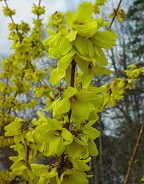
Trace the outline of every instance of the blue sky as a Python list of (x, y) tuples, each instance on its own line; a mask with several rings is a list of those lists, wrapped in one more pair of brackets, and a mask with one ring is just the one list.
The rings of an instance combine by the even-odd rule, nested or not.
[[(32, 18), (34, 18), (34, 16), (31, 12), (32, 4), (35, 3), (37, 4), (39, 0), (7, 0), (9, 7), (16, 10), (16, 15), (13, 17), (15, 22), (18, 23), (22, 20), (30, 24), (32, 24)], [(56, 11), (62, 11), (67, 12), (65, 11), (71, 10), (75, 11), (79, 3), (80, 5), (80, 3), (85, 0), (42, 0), (42, 5), (46, 6), (46, 13), (43, 17), (44, 19), (44, 23), (47, 24), (49, 15)], [(3, 6), (5, 6), (4, 2), (0, 2), (0, 59), (3, 55), (5, 57), (9, 55), (12, 51), (9, 48), (12, 42), (7, 39), (8, 35), (8, 30), (7, 25), (10, 21), (10, 18), (8, 17), (4, 17), (3, 14), (2, 10)], [(117, 5), (118, 0), (108, 0), (108, 2), (111, 2), (111, 3), (108, 7), (107, 5), (107, 11), (111, 13), (111, 10), (109, 10), (113, 7), (112, 5), (112, 1), (113, 2)], [(94, 2), (96, 0), (89, 0), (90, 2)]]

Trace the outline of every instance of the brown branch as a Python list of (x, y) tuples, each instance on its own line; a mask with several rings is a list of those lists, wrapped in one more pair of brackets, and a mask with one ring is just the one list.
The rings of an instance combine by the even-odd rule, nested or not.
[(27, 144), (26, 149), (26, 162), (30, 161), (29, 160), (29, 156), (30, 148)]
[(120, 0), (116, 9), (114, 9), (114, 16), (110, 24), (109, 29), (111, 28), (114, 21), (117, 15), (117, 13), (120, 7), (120, 5), (122, 1), (123, 0)]
[[(73, 87), (74, 87), (75, 79), (75, 75), (76, 61), (75, 63), (74, 58), (71, 64), (71, 75), (70, 86)], [(70, 124), (71, 114), (72, 113), (70, 108), (68, 115), (69, 124)]]
[[(73, 60), (71, 64), (71, 75), (70, 86), (73, 87), (74, 87), (75, 79), (75, 74), (76, 62)], [(59, 159), (59, 175), (61, 175), (61, 170), (63, 167), (65, 159), (65, 153), (63, 152)], [(65, 123), (64, 127), (67, 129), (69, 129), (70, 121), (72, 112), (71, 109), (70, 109), (68, 113), (68, 122)]]
[(72, 68), (71, 69), (71, 77), (70, 86), (73, 87), (74, 87), (75, 76), (75, 72), (76, 62), (73, 60), (71, 64)]
[(131, 170), (135, 161), (137, 153), (138, 153), (138, 151), (142, 138), (142, 137), (144, 133), (144, 123), (143, 123), (140, 130), (137, 140), (134, 150), (130, 159), (127, 171), (124, 182), (124, 184), (128, 184), (129, 179)]

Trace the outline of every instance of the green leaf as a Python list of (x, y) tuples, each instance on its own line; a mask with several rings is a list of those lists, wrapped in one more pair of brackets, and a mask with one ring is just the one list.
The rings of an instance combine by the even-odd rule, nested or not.
[(59, 60), (57, 64), (59, 68), (61, 71), (65, 71), (69, 66), (72, 60), (75, 53), (75, 50), (72, 49), (70, 52), (70, 53), (67, 54)]
[(12, 136), (21, 134), (21, 132), (22, 120), (20, 118), (16, 118), (15, 121), (4, 127), (6, 128), (4, 128), (6, 131), (5, 135), (8, 136)]
[(86, 163), (90, 161), (92, 159), (90, 157), (84, 160), (76, 159), (77, 160), (72, 160), (72, 161), (74, 168), (78, 169), (82, 171), (89, 171), (90, 169), (90, 168)]
[(55, 136), (53, 140), (49, 142), (49, 153), (50, 155), (54, 155), (55, 154), (59, 156), (60, 155), (65, 151), (65, 147), (64, 143), (62, 139), (62, 137), (57, 137)]
[(49, 46), (48, 52), (48, 56), (54, 58), (58, 58), (59, 56), (59, 46), (58, 48), (59, 44), (58, 43), (58, 45), (54, 47), (55, 48), (52, 47), (51, 49)]
[(81, 155), (81, 150), (82, 148), (77, 142), (73, 141), (70, 145), (69, 144), (66, 150), (66, 153), (68, 153), (68, 155), (72, 157), (74, 159), (83, 157)]
[(70, 134), (70, 130), (69, 132), (66, 128), (63, 128), (62, 131), (61, 136), (63, 137), (64, 141), (64, 145), (68, 145), (72, 143), (73, 139), (73, 137), (71, 133)]
[(73, 11), (69, 11), (66, 15), (66, 23), (68, 24), (69, 28), (72, 28), (74, 20), (75, 20), (75, 15)]
[(56, 119), (52, 118), (48, 118), (48, 123), (47, 123), (50, 128), (53, 129), (57, 129), (61, 130), (62, 128), (62, 124)]
[(86, 38), (87, 39), (93, 36), (97, 31), (97, 22), (94, 20), (92, 19), (87, 22), (81, 25), (82, 24), (74, 24), (73, 27), (76, 31), (77, 30), (79, 35)]
[(98, 58), (100, 57), (99, 49), (95, 44), (95, 53)]
[(91, 112), (89, 117), (88, 120), (90, 121), (94, 121), (94, 123), (98, 120), (99, 116), (98, 118), (97, 111), (96, 112), (95, 110)]
[[(77, 138), (78, 137), (74, 137), (74, 141), (80, 145), (83, 146), (87, 146), (87, 142), (86, 141), (82, 141), (85, 139), (82, 140)], [(82, 137), (81, 136), (81, 138), (82, 138)]]
[(35, 142), (34, 141), (33, 131), (31, 130), (30, 129), (26, 135), (26, 139), (31, 142)]
[(78, 37), (76, 39), (73, 43), (76, 48), (80, 53), (80, 54), (85, 55), (89, 54), (88, 53), (87, 44), (87, 40), (84, 38), (80, 36), (76, 36)]
[[(62, 38), (63, 37), (61, 32), (57, 33), (57, 34), (53, 36), (53, 35), (49, 37), (53, 38), (50, 40), (49, 40), (48, 44), (50, 47), (54, 47), (58, 44), (59, 44)], [(44, 42), (47, 46), (47, 40), (45, 41), (44, 39)]]
[(94, 105), (92, 103), (88, 102), (76, 101), (78, 102), (75, 102), (71, 104), (72, 114), (75, 118), (79, 117), (80, 118), (81, 117), (83, 119), (88, 119), (89, 116), (91, 111), (95, 109)]
[(98, 151), (96, 145), (93, 140), (89, 139), (88, 142), (88, 148), (90, 155), (95, 156), (99, 155), (98, 154)]
[(89, 56), (92, 58), (94, 55), (94, 47), (90, 39), (87, 39), (86, 43), (87, 45)]
[(69, 111), (70, 109), (70, 103), (69, 99), (63, 98), (65, 99), (54, 101), (54, 103), (52, 105), (54, 117), (56, 115), (65, 113)]
[[(40, 176), (48, 179), (53, 178), (59, 174), (57, 173), (55, 168), (49, 171), (46, 171), (48, 172), (43, 174)], [(41, 183), (41, 184), (45, 184), (43, 183)], [(39, 183), (39, 184), (40, 184), (40, 183)]]
[(41, 175), (38, 183), (39, 184), (49, 183), (50, 181), (50, 179), (46, 178), (46, 176)]
[(27, 169), (27, 168), (24, 163), (23, 161), (18, 158), (11, 166), (10, 169), (14, 172), (18, 172), (19, 174), (23, 172), (23, 170)]
[(94, 75), (92, 74), (94, 73), (85, 73), (80, 76), (81, 78), (82, 87), (85, 88), (87, 88), (91, 82), (92, 79)]
[(68, 86), (70, 86), (71, 81), (70, 83), (71, 79), (71, 67), (70, 66), (66, 69), (65, 74), (65, 80)]
[(100, 57), (98, 61), (103, 65), (106, 66), (108, 63), (107, 59), (105, 55), (102, 50), (102, 49), (99, 48)]
[(88, 73), (88, 66), (90, 62), (89, 60), (85, 60), (77, 55), (75, 55), (74, 58), (75, 62), (77, 63), (79, 67), (84, 73)]
[(76, 38), (78, 31), (73, 30), (65, 37), (70, 41), (74, 41)]
[(88, 56), (81, 55), (80, 53), (76, 51), (76, 54), (81, 58), (84, 60), (89, 61), (89, 63), (92, 62), (96, 63), (95, 62), (97, 61), (93, 58), (91, 58)]
[(38, 164), (32, 163), (31, 165), (31, 169), (33, 173), (37, 176), (41, 176), (41, 174), (46, 173), (47, 173), (50, 168), (50, 167), (48, 164), (47, 166), (42, 164)]
[(107, 75), (111, 74), (113, 72), (108, 68), (106, 68), (99, 65), (96, 65), (92, 67), (93, 72), (98, 75), (100, 74)]
[(104, 92), (107, 90), (102, 86), (103, 87), (99, 87), (89, 86), (87, 89), (87, 91), (95, 93), (99, 93)]
[(53, 85), (59, 84), (61, 79), (65, 76), (65, 71), (63, 71), (58, 68), (57, 68), (53, 70), (50, 75), (50, 83)]
[(67, 36), (68, 34), (68, 28), (64, 27), (65, 28), (60, 29), (60, 33), (61, 32), (63, 36)]
[(41, 111), (38, 111), (38, 115), (41, 120), (43, 120), (43, 122), (47, 122), (47, 119), (46, 119)]
[(72, 42), (70, 42), (64, 35), (59, 45), (59, 50), (62, 55), (66, 55), (72, 48), (73, 46)]
[(71, 97), (72, 96), (77, 93), (77, 89), (72, 87), (68, 87), (64, 92), (63, 94), (65, 99), (66, 97), (67, 99)]
[(78, 20), (80, 22), (84, 22), (89, 21), (90, 18), (91, 20), (92, 15), (92, 11), (93, 7), (92, 3), (88, 2), (84, 2), (79, 5), (81, 6), (79, 6), (77, 11), (76, 12), (76, 20)]
[(111, 46), (116, 46), (115, 42), (118, 37), (115, 33), (109, 31), (101, 32), (103, 31), (99, 31), (92, 37), (94, 44), (95, 44), (99, 47), (101, 48), (110, 49), (113, 47)]
[[(85, 174), (81, 172), (77, 171), (79, 170), (72, 169), (70, 170), (66, 170), (61, 176), (60, 180), (62, 181), (61, 184), (80, 184), (80, 183), (84, 184), (88, 184), (88, 181)], [(68, 177), (63, 177), (66, 176)]]
[(87, 124), (81, 128), (83, 132), (87, 135), (93, 140), (99, 137), (100, 136), (100, 132), (95, 128), (90, 126), (92, 125), (88, 123), (89, 124)]
[(102, 65), (106, 66), (108, 63), (108, 62), (105, 55), (102, 50), (102, 49), (96, 46), (95, 47), (95, 56), (94, 57), (96, 60), (98, 62)]
[(56, 31), (55, 33), (52, 29), (49, 28), (46, 28), (46, 31), (51, 35), (56, 35)]
[[(36, 139), (41, 142), (45, 142), (46, 143), (51, 141), (55, 138), (54, 134), (54, 130), (50, 129), (48, 128), (50, 127), (44, 126), (40, 126), (40, 128), (39, 126), (37, 130), (36, 128), (35, 135)], [(41, 133), (43, 129), (43, 133), (41, 135)]]
[(82, 90), (77, 92), (77, 97), (79, 101), (83, 102), (87, 102), (92, 101), (96, 99), (96, 94), (94, 92), (85, 90)]

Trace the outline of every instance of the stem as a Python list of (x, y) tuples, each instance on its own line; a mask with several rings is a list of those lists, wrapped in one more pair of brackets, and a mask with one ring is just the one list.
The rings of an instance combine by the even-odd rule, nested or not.
[[(76, 62), (74, 60), (74, 58), (71, 64), (71, 76), (70, 87), (74, 87), (75, 79), (75, 74)], [(71, 109), (70, 109), (68, 113), (68, 120), (69, 120), (68, 124), (70, 124), (71, 114), (72, 114)], [(69, 125), (68, 126), (69, 128)]]
[(27, 146), (26, 151), (26, 162), (30, 161), (29, 160), (29, 156), (30, 148), (31, 147)]
[[(15, 24), (14, 20), (12, 16), (10, 16), (10, 18), (13, 24), (14, 23)], [(6, 0), (4, 0), (5, 3), (7, 8), (9, 8), (8, 4)], [(15, 29), (17, 33), (18, 35), (19, 33), (19, 32), (17, 27), (17, 25)]]
[(39, 0), (38, 6), (42, 5), (41, 4), (41, 0)]
[[(29, 158), (30, 148), (27, 144), (26, 149), (26, 161), (28, 165)], [(29, 184), (29, 181), (26, 181), (26, 184)]]
[(71, 69), (71, 77), (70, 86), (73, 87), (74, 87), (75, 77), (75, 73), (76, 61), (75, 63), (74, 58), (71, 64), (72, 68)]
[(122, 1), (123, 0), (120, 0), (116, 9), (115, 11), (114, 9), (114, 16), (110, 24), (109, 29), (111, 28), (114, 21), (117, 15), (117, 13), (120, 7), (120, 5)]
[[(71, 77), (70, 86), (73, 87), (74, 87), (75, 79), (75, 75), (76, 61), (75, 63), (74, 58), (71, 64)], [(63, 152), (59, 159), (59, 166), (60, 170), (59, 175), (61, 174), (61, 168), (62, 168), (64, 163), (65, 155)], [(69, 128), (71, 116), (72, 110), (71, 112), (71, 108), (68, 113), (68, 121), (69, 122), (65, 123), (64, 128), (66, 128), (68, 131)]]
[(134, 150), (131, 157), (129, 161), (129, 163), (127, 171), (124, 182), (124, 184), (128, 184), (129, 179), (131, 170), (132, 170), (133, 165), (136, 158), (137, 153), (142, 139), (142, 137), (144, 133), (144, 123), (143, 123), (140, 130), (137, 140)]
[(70, 108), (68, 115), (68, 124), (70, 124), (71, 114), (71, 110)]
[[(41, 5), (41, 0), (39, 0), (38, 6), (40, 7)], [(39, 19), (40, 15), (37, 15), (37, 19)]]
[[(9, 8), (8, 4), (6, 0), (4, 0), (5, 3), (7, 8)], [(11, 15), (10, 17), (12, 22), (14, 23), (13, 17)]]
[[(74, 60), (74, 58), (71, 64), (71, 68), (72, 66), (71, 71), (71, 77), (70, 86), (73, 87), (74, 87), (75, 79), (75, 74), (76, 62)], [(69, 123), (70, 125), (71, 113), (72, 113), (70, 108), (68, 115)]]

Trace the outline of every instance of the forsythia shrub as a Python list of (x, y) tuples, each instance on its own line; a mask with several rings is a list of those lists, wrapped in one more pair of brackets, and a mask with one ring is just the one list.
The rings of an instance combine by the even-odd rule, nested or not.
[[(18, 154), (9, 158), (13, 161), (9, 171), (1, 171), (0, 176), (2, 183), (57, 184), (87, 184), (90, 176), (86, 174), (90, 169), (87, 163), (91, 160), (91, 156), (97, 156), (98, 152), (96, 145), (94, 141), (101, 133), (92, 126), (98, 119), (98, 115), (106, 106), (113, 105), (122, 97), (126, 88), (130, 89), (134, 87), (134, 82), (144, 69), (131, 66), (132, 71), (125, 71), (129, 79), (115, 79), (112, 83), (98, 87), (94, 87), (91, 83), (92, 79), (95, 75), (107, 75), (111, 74), (111, 70), (106, 67), (108, 62), (102, 49), (111, 49), (115, 44), (118, 35), (111, 31), (101, 31), (100, 28), (110, 24), (104, 21), (103, 18), (93, 18), (92, 14), (94, 10), (96, 11), (96, 5), (89, 2), (82, 2), (75, 13), (71, 11), (65, 14), (57, 12), (51, 16), (49, 24), (51, 28), (47, 28), (48, 36), (42, 43), (42, 28), (43, 24), (40, 16), (45, 13), (44, 7), (39, 5), (34, 4), (32, 12), (37, 15), (37, 19), (33, 19), (34, 26), (31, 31), (27, 23), (22, 22), (18, 25), (13, 21), (9, 25), (10, 32), (9, 39), (13, 40), (12, 48), (14, 52), (8, 59), (4, 58), (2, 60), (1, 84), (0, 93), (1, 93), (0, 100), (1, 107), (0, 112), (0, 126), (4, 128), (6, 134), (0, 137), (1, 147), (10, 146)], [(33, 108), (40, 104), (36, 99), (46, 95), (45, 103), (46, 107), (43, 111), (38, 111), (38, 119), (30, 121), (15, 116), (10, 112), (17, 111), (21, 111), (27, 108)], [(48, 57), (57, 58), (58, 60), (56, 68), (44, 68), (38, 71), (35, 61), (38, 62), (38, 58), (42, 57), (47, 50)], [(57, 161), (50, 165), (40, 164), (35, 161), (39, 153), (42, 156), (48, 157), (57, 156)], [(34, 97), (27, 103), (22, 103), (19, 99), (20, 95), (27, 94), (30, 90), (34, 92)], [(12, 19), (15, 12), (8, 7), (4, 7), (4, 14)], [(50, 86), (43, 83), (45, 77), (50, 70)], [(45, 116), (46, 111), (52, 111), (52, 117)], [(97, 6), (101, 6), (106, 1), (101, 1)]]

